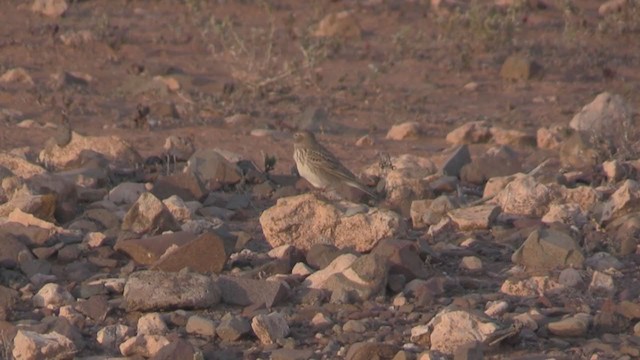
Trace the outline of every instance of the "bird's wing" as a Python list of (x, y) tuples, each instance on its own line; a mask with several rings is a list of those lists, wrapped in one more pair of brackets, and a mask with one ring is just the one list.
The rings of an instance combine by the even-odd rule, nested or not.
[(331, 174), (341, 179), (349, 181), (357, 181), (355, 175), (348, 169), (330, 152), (322, 147), (317, 148), (319, 149), (314, 149), (309, 152), (308, 160), (317, 167), (321, 167)]

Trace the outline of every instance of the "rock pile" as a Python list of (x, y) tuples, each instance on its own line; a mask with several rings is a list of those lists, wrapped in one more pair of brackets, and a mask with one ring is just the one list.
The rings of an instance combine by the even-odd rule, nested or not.
[[(637, 266), (640, 217), (639, 161), (624, 159), (601, 159), (604, 153), (597, 143), (570, 140), (596, 125), (612, 129), (611, 122), (625, 121), (631, 109), (616, 96), (603, 93), (576, 115), (567, 131), (554, 128), (538, 130), (538, 147), (557, 152), (541, 164), (529, 156), (539, 150), (528, 143), (529, 134), (499, 129), (482, 122), (466, 124), (446, 136), (456, 147), (431, 157), (406, 154), (390, 157), (391, 166), (372, 165), (364, 172), (376, 180), (385, 200), (370, 206), (313, 194), (300, 194), (290, 176), (270, 176), (216, 149), (193, 149), (184, 172), (148, 172), (135, 149), (116, 137), (85, 137), (74, 132), (67, 145), (47, 144), (40, 156), (40, 165), (14, 154), (0, 154), (1, 197), (0, 225), (0, 338), (6, 353), (17, 359), (90, 358), (94, 355), (162, 359), (212, 358), (345, 359), (482, 359), (485, 354), (530, 354), (541, 350), (548, 357), (587, 358), (597, 353), (624, 359), (640, 358), (640, 308)], [(394, 128), (387, 137), (395, 141), (422, 136), (413, 123)], [(560, 165), (578, 164), (567, 159), (576, 153), (597, 155), (560, 174)], [(502, 165), (486, 168), (498, 160)]]

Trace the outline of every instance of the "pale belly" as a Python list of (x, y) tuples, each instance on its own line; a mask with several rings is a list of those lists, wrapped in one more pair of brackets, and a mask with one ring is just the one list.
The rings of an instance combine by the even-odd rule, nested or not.
[(330, 184), (320, 177), (319, 177), (314, 173), (308, 170), (306, 167), (300, 166), (297, 163), (296, 165), (299, 174), (315, 187), (317, 188), (324, 189), (330, 185)]

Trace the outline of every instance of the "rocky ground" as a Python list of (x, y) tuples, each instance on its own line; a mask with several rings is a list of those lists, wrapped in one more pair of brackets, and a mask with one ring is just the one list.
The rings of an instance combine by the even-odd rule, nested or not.
[[(637, 122), (640, 117), (640, 5), (633, 1), (504, 1), (258, 1), (6, 0), (0, 8), (0, 359), (487, 359), (640, 359), (640, 146)], [(380, 196), (378, 202), (345, 187), (331, 193), (314, 191), (292, 168), (292, 131), (309, 128)]]

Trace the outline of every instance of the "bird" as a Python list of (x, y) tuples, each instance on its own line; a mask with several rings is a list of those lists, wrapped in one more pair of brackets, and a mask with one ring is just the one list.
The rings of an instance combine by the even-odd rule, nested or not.
[(294, 160), (299, 174), (315, 187), (321, 189), (334, 188), (342, 183), (362, 191), (376, 200), (377, 196), (357, 179), (355, 175), (348, 169), (328, 150), (317, 141), (314, 134), (309, 131), (304, 130), (296, 132), (293, 136), (294, 142)]

